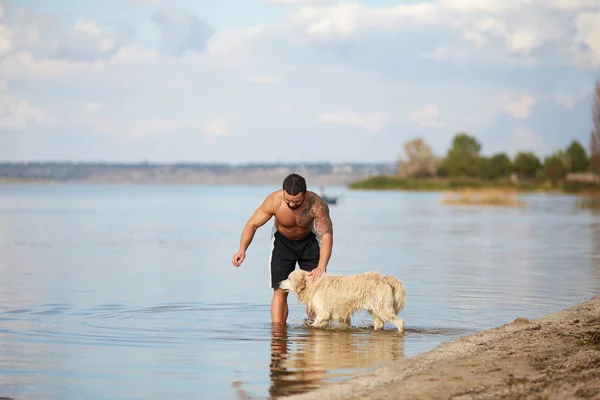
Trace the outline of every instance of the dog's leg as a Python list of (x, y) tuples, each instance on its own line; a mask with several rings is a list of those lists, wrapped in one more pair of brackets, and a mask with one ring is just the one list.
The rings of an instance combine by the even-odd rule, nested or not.
[(322, 328), (326, 326), (327, 326), (328, 322), (329, 322), (328, 319), (324, 319), (317, 315), (312, 325), (313, 327), (318, 328)]
[(311, 304), (308, 304), (306, 308), (306, 313), (309, 320), (314, 320), (316, 315), (315, 311), (312, 309)]
[(382, 315), (383, 319), (388, 321), (395, 325), (400, 333), (404, 331), (404, 321), (393, 314), (384, 314), (386, 315)]
[(374, 312), (370, 311), (369, 312), (374, 322), (374, 330), (377, 331), (381, 330), (382, 329), (384, 325), (384, 321), (377, 315)]
[(345, 317), (347, 318), (340, 318), (338, 321), (340, 325), (341, 326), (345, 326), (343, 327), (350, 328), (351, 326), (351, 318), (349, 317)]

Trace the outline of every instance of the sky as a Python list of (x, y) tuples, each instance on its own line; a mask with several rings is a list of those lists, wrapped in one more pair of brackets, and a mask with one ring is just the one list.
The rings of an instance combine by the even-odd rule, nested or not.
[(393, 162), (402, 154), (405, 141), (422, 137), (438, 155), (445, 155), (455, 134), (465, 131), (480, 140), (484, 156), (504, 151), (512, 157), (518, 151), (532, 151), (542, 158), (578, 139), (587, 149), (592, 126), (591, 111), (594, 84), (600, 77), (600, 0), (378, 0), (362, 1), (304, 0), (0, 0), (0, 161), (213, 162), (238, 164), (252, 162)]

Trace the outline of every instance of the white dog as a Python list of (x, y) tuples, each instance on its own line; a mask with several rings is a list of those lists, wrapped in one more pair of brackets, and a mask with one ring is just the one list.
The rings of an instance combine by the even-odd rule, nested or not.
[(393, 276), (385, 276), (376, 272), (368, 272), (346, 276), (324, 274), (314, 283), (307, 272), (299, 269), (292, 272), (286, 280), (280, 282), (279, 286), (282, 290), (295, 293), (300, 302), (308, 305), (309, 309), (314, 310), (316, 316), (312, 327), (323, 327), (333, 320), (337, 320), (342, 325), (350, 326), (350, 318), (356, 312), (362, 309), (368, 311), (374, 322), (374, 329), (379, 330), (383, 328), (384, 324), (388, 321), (394, 324), (400, 333), (404, 331), (404, 321), (396, 316), (403, 309), (406, 297), (404, 284)]

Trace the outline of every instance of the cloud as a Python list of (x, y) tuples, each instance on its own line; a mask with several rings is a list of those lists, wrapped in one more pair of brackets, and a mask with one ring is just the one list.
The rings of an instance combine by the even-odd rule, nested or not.
[(26, 100), (8, 93), (0, 93), (0, 130), (24, 130), (32, 123), (43, 126), (54, 124), (52, 119), (48, 117), (47, 112), (44, 107), (34, 106)]
[(130, 3), (140, 6), (144, 6), (148, 5), (157, 4), (165, 0), (129, 0)]
[(215, 34), (214, 28), (205, 23), (195, 14), (188, 11), (178, 10), (162, 10), (155, 12), (152, 16), (152, 21), (156, 24), (162, 35), (162, 41), (160, 49), (163, 53), (175, 56), (180, 56), (188, 50), (198, 51), (201, 52), (205, 50), (207, 41)]
[(576, 19), (577, 33), (574, 39), (574, 43), (576, 47), (576, 59), (581, 66), (592, 68), (596, 68), (600, 67), (600, 12), (595, 13), (578, 13)]
[(10, 33), (7, 27), (2, 24), (3, 18), (4, 9), (2, 4), (0, 4), (0, 56), (4, 55), (10, 51), (12, 47), (12, 42), (10, 37)]
[(271, 4), (292, 5), (311, 5), (332, 4), (334, 0), (266, 0), (266, 2)]
[(253, 75), (248, 77), (248, 82), (257, 84), (266, 85), (277, 85), (281, 83), (282, 83), (283, 79), (282, 78), (278, 76), (260, 75)]
[(423, 108), (411, 111), (408, 117), (408, 121), (420, 128), (442, 128), (448, 126), (448, 122), (441, 120), (439, 114), (438, 105), (429, 105)]
[(495, 104), (498, 110), (506, 113), (517, 119), (524, 119), (530, 117), (531, 108), (535, 105), (536, 102), (533, 96), (529, 94), (525, 94), (516, 97), (512, 93), (503, 92)]
[(438, 61), (445, 61), (449, 60), (464, 61), (468, 59), (468, 54), (465, 50), (453, 45), (447, 44), (442, 44), (444, 45), (439, 45), (436, 49), (430, 52), (424, 52), (420, 53), (421, 57)]
[(353, 111), (341, 111), (337, 112), (325, 113), (319, 115), (318, 119), (321, 123), (338, 125), (359, 127), (371, 131), (381, 131), (386, 125), (386, 118), (384, 114), (379, 112), (367, 113), (361, 113)]
[(104, 109), (104, 105), (102, 103), (98, 102), (88, 102), (81, 105), (81, 109), (82, 111), (91, 112), (96, 112), (100, 111)]
[[(136, 30), (131, 24), (119, 24), (111, 31), (106, 31), (92, 21), (84, 20), (78, 20), (69, 27), (65, 22), (56, 18), (49, 14), (39, 13), (33, 13), (21, 8), (13, 20), (7, 22), (0, 31), (0, 51), (7, 53), (11, 52), (16, 54), (25, 53), (39, 59), (50, 59), (70, 61), (81, 61), (90, 62), (109, 59), (121, 49), (132, 41), (136, 34)], [(10, 41), (5, 38), (10, 37)]]
[(229, 122), (226, 118), (222, 117), (216, 117), (209, 120), (202, 125), (202, 130), (206, 135), (209, 139), (214, 137), (225, 136), (229, 136), (231, 132)]
[(436, 22), (436, 5), (425, 3), (410, 5), (402, 5), (391, 8), (373, 8), (357, 3), (340, 3), (336, 5), (325, 7), (302, 7), (292, 16), (292, 21), (306, 36), (319, 39), (343, 39), (348, 38), (363, 30), (370, 29), (384, 29), (401, 26), (408, 27), (418, 25), (430, 25)]

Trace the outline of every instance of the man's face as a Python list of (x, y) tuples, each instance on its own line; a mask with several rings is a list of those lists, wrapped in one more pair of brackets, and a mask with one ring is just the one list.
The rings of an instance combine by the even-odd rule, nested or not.
[(285, 190), (284, 193), (284, 200), (289, 208), (292, 210), (295, 210), (299, 208), (303, 204), (305, 197), (304, 193), (300, 193), (294, 196), (290, 196)]

